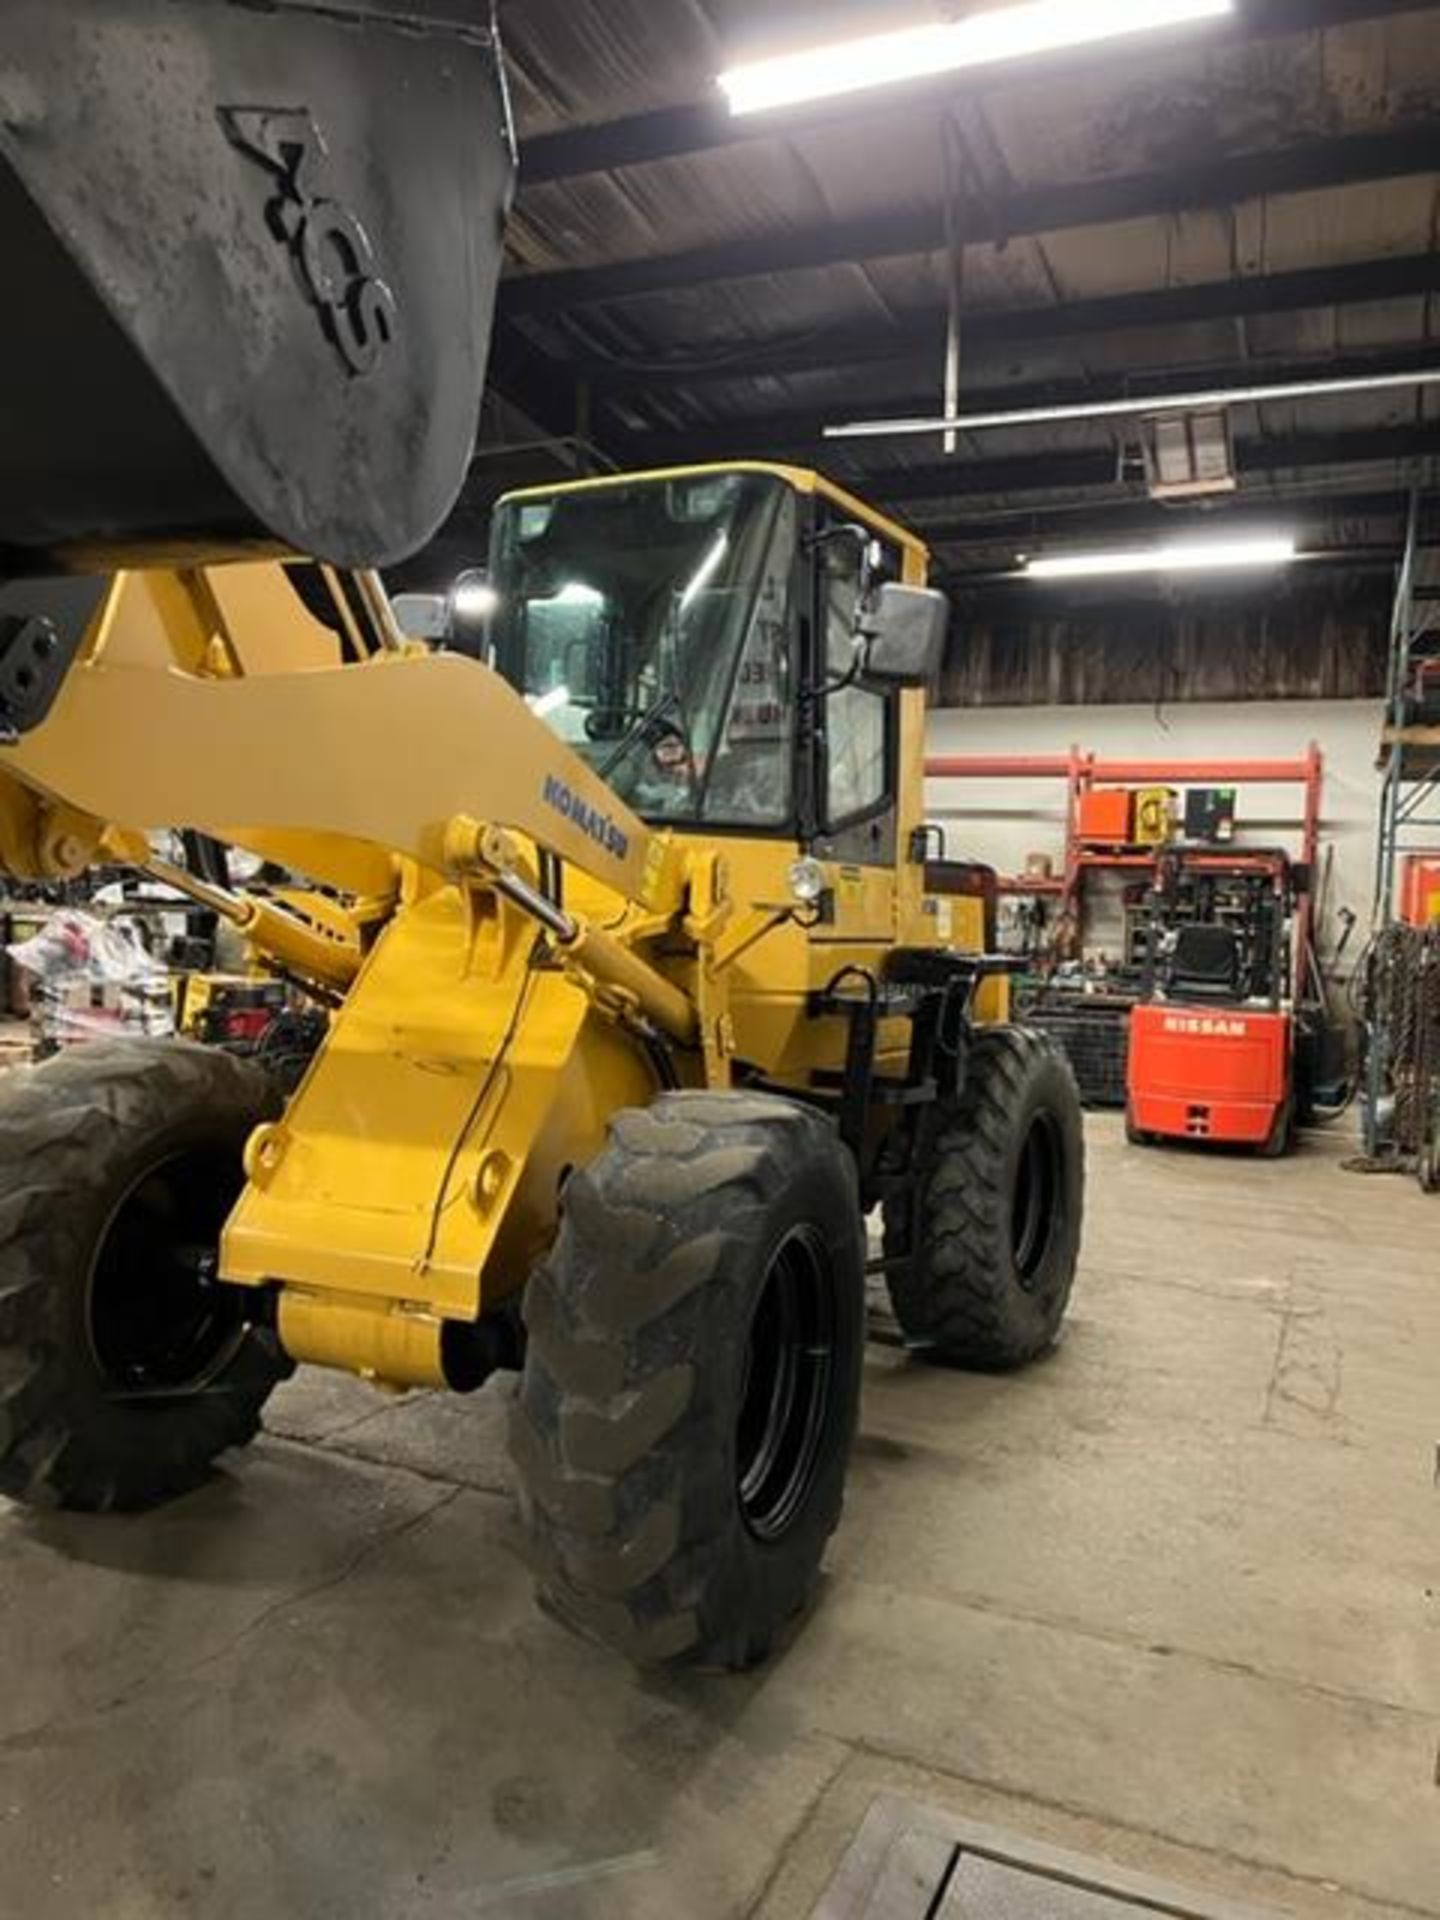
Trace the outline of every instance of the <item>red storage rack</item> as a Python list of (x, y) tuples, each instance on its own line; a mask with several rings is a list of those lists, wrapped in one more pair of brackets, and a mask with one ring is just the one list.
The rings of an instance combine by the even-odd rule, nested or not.
[[(1294, 942), (1297, 990), (1302, 983), (1311, 943), (1313, 914), (1313, 876), (1319, 848), (1324, 764), (1319, 744), (1311, 743), (1303, 757), (1295, 759), (1108, 760), (1074, 746), (1067, 755), (973, 756), (931, 755), (924, 768), (929, 779), (1058, 779), (1066, 781), (1068, 795), (1064, 874), (1052, 877), (1002, 876), (999, 883), (1002, 894), (1059, 896), (1064, 914), (1080, 928), (1085, 872), (1100, 869), (1153, 869), (1165, 847), (1089, 845), (1082, 827), (1082, 810), (1097, 799), (1096, 787), (1220, 785), (1297, 785), (1304, 791), (1301, 843), (1293, 857), (1311, 868), (1312, 884), (1302, 892), (1297, 908)], [(1230, 866), (1244, 848), (1228, 848), (1222, 857)]]

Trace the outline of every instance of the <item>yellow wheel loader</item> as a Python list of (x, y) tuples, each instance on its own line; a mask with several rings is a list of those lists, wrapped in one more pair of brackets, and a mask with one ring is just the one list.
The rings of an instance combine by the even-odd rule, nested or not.
[[(384, 1388), (468, 1390), (513, 1369), (512, 1458), (544, 1603), (564, 1620), (638, 1660), (741, 1667), (763, 1656), (807, 1602), (838, 1514), (858, 1405), (868, 1272), (883, 1277), (906, 1341), (936, 1358), (1006, 1369), (1046, 1350), (1067, 1307), (1082, 1225), (1082, 1125), (1072, 1076), (1044, 1039), (1006, 1024), (1008, 979), (990, 948), (986, 871), (936, 857), (921, 779), (926, 694), (946, 618), (917, 539), (815, 474), (759, 463), (607, 478), (512, 495), (494, 513), (483, 658), (406, 640), (372, 568), (423, 541), (459, 487), (475, 420), (510, 159), (498, 46), (446, 0), (286, 0), (266, 13), (225, 0), (10, 0), (0, 50), (0, 241), (41, 307), (0, 303), (0, 379), (12, 409), (0, 448), (0, 862), (14, 876), (58, 878), (119, 858), (165, 878), (236, 925), (259, 960), (323, 1010), (287, 1072), (180, 1041), (98, 1044), (11, 1080), (0, 1092), (0, 1492), (92, 1510), (142, 1507), (198, 1483), (220, 1452), (252, 1436), (271, 1387), (300, 1361), (350, 1371)], [(304, 877), (289, 902), (248, 897), (155, 859), (151, 835), (173, 827), (249, 850)]]

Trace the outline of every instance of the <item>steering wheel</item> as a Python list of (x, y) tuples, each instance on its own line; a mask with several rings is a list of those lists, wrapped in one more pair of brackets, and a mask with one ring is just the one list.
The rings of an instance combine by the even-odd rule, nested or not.
[(588, 739), (598, 742), (620, 740), (643, 715), (645, 709), (637, 707), (609, 706), (594, 708), (585, 715), (584, 730)]
[(682, 777), (693, 780), (694, 771), (693, 752), (685, 729), (677, 720), (665, 717), (659, 717), (646, 729), (644, 737), (653, 767), (666, 778)]

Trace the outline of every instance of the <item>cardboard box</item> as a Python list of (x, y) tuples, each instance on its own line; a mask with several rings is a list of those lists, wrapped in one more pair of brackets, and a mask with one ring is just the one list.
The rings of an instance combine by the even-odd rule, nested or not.
[(1401, 869), (1401, 918), (1411, 925), (1421, 927), (1440, 924), (1440, 854), (1431, 855), (1411, 854), (1403, 858)]
[(1091, 789), (1080, 794), (1078, 805), (1078, 836), (1082, 842), (1110, 845), (1126, 845), (1132, 842), (1134, 795), (1129, 789), (1115, 788), (1111, 789)]

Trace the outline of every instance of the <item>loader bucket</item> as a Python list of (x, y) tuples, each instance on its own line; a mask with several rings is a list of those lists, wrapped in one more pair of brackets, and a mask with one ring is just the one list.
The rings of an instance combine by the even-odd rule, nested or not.
[(351, 567), (387, 564), (422, 546), (453, 506), (473, 447), (514, 166), (503, 75), (481, 0), (45, 0), (5, 0), (0, 10), (0, 574), (293, 550)]

